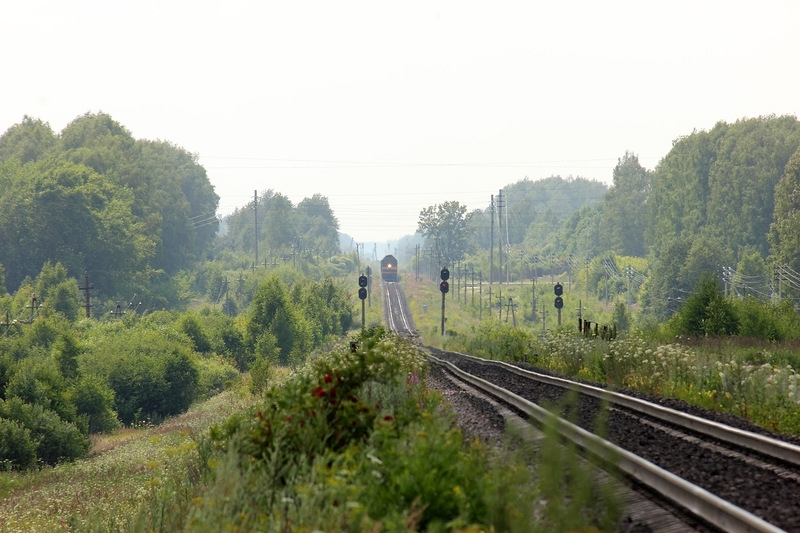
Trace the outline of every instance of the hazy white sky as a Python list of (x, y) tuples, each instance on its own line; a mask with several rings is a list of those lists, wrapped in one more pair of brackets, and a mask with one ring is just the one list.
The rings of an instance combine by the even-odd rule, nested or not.
[(630, 149), (651, 170), (667, 153), (676, 137), (739, 118), (800, 113), (800, 3), (794, 0), (722, 1), (577, 1), (419, 2), (135, 0), (0, 0), (0, 134), (27, 115), (47, 121), (57, 133), (83, 113), (105, 111), (139, 138), (167, 140), (198, 155), (221, 199), (220, 214), (227, 214), (252, 199), (254, 190), (274, 189), (297, 202), (317, 192), (328, 197), (343, 230), (360, 242), (384, 242), (414, 232), (421, 208), (455, 199), (473, 208), (484, 208), (499, 188), (527, 177), (534, 180), (553, 175), (592, 177), (609, 183), (618, 158)]

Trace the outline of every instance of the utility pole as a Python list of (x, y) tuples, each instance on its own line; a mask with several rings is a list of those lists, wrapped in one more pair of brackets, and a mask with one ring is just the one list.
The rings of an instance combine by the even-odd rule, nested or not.
[(420, 266), (420, 244), (415, 245), (415, 253), (416, 257), (415, 266), (415, 281), (419, 282)]
[(632, 269), (631, 265), (626, 267), (627, 281), (627, 307), (630, 308), (632, 302), (631, 291)]
[(499, 279), (501, 284), (503, 277), (503, 256), (502, 252), (503, 244), (503, 222), (502, 218), (503, 202), (502, 188), (498, 195), (498, 263)]
[(489, 278), (490, 292), (493, 281), (493, 268), (494, 234), (494, 195), (491, 195), (490, 212), (491, 226), (490, 237), (490, 253), (489, 274)]
[(475, 284), (475, 280), (474, 265), (470, 265), (471, 279), (471, 305), (474, 309)]
[(588, 302), (589, 294), (589, 259), (587, 258), (585, 259), (586, 273), (586, 298)]
[(34, 292), (31, 300), (31, 304), (27, 307), (31, 309), (30, 319), (30, 323), (33, 323), (34, 317), (34, 313), (38, 314), (38, 310), (39, 306), (37, 298)]
[(254, 246), (255, 256), (254, 265), (259, 265), (258, 248), (259, 235), (258, 230), (258, 218), (257, 213), (258, 197), (258, 193), (256, 189), (254, 192)]
[(85, 314), (86, 318), (90, 318), (90, 311), (91, 307), (90, 300), (90, 290), (94, 288), (93, 284), (89, 283), (88, 271), (84, 271), (84, 286), (78, 288), (84, 292), (85, 306)]
[(479, 321), (482, 321), (482, 311), (483, 307), (482, 302), (482, 272), (479, 272)]
[(225, 300), (224, 309), (225, 313), (227, 316), (231, 316), (230, 308), (229, 293), (229, 282), (227, 276), (226, 276), (224, 280), (225, 292)]

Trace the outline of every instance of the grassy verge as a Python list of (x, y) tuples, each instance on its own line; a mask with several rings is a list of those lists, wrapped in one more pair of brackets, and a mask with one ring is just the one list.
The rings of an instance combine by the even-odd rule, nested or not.
[[(543, 336), (541, 324), (517, 319), (517, 327), (513, 327), (513, 313), (509, 319), (493, 315), (480, 320), (471, 306), (471, 301), (447, 299), (447, 335), (440, 335), (441, 295), (432, 281), (417, 283), (412, 280), (404, 285), (425, 343), (493, 359), (523, 361), (566, 375), (679, 399), (707, 408), (738, 415), (768, 429), (789, 434), (800, 434), (800, 376), (795, 369), (800, 367), (800, 354), (795, 343), (778, 343), (733, 337), (717, 339), (677, 339), (669, 343), (657, 341), (637, 332), (622, 334), (614, 340), (580, 336), (574, 327), (549, 327)], [(513, 286), (503, 286), (502, 291), (514, 299)], [(420, 310), (426, 303), (429, 309), (424, 313)], [(432, 303), (437, 302), (439, 307), (431, 310)]]
[(221, 423), (229, 416), (245, 407), (252, 399), (240, 392), (231, 390), (219, 395), (156, 427), (129, 428), (113, 435), (95, 438), (93, 456), (87, 459), (29, 472), (5, 472), (0, 474), (0, 532), (47, 532), (72, 530), (88, 517), (111, 526), (121, 522), (147, 500), (153, 488), (165, 483), (185, 467), (196, 447), (197, 439), (213, 424)]

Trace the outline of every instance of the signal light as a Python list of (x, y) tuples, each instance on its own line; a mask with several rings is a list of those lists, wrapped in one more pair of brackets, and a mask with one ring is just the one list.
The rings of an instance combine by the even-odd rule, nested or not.
[(440, 277), (443, 281), (447, 281), (449, 279), (450, 273), (448, 269), (446, 268), (442, 268), (440, 273)]
[(363, 287), (359, 289), (358, 293), (359, 299), (364, 300), (367, 298), (367, 292), (366, 288), (363, 288)]
[(359, 287), (366, 287), (368, 283), (368, 280), (366, 276), (365, 275), (361, 275), (360, 277), (359, 275), (358, 281)]
[(449, 283), (446, 281), (441, 281), (440, 286), (440, 290), (443, 294), (449, 292)]
[(556, 296), (558, 297), (555, 297), (554, 305), (556, 309), (562, 309), (564, 304), (563, 299), (561, 296)]
[(554, 294), (557, 296), (561, 296), (563, 293), (563, 287), (560, 283), (556, 283), (554, 287)]

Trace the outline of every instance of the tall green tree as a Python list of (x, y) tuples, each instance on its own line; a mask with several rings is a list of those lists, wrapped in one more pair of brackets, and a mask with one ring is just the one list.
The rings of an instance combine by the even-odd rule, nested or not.
[(467, 207), (456, 201), (450, 201), (427, 207), (420, 212), (417, 231), (425, 237), (428, 244), (432, 245), (444, 265), (451, 265), (462, 258), (473, 249), (471, 220), (472, 214), (467, 212)]
[(270, 335), (274, 337), (277, 347), (280, 351), (279, 355), (281, 364), (290, 363), (305, 355), (310, 349), (312, 345), (312, 335), (308, 324), (298, 308), (291, 300), (288, 290), (277, 275), (271, 275), (259, 287), (252, 301), (246, 322), (246, 341), (249, 349), (254, 352), (263, 335)]
[(266, 230), (265, 235), (267, 247), (277, 251), (282, 250), (284, 251), (291, 250), (298, 236), (298, 226), (297, 228), (294, 206), (289, 198), (282, 194), (278, 193), (273, 196), (266, 209), (266, 214), (265, 218)]
[(790, 266), (793, 270), (800, 271), (800, 147), (794, 153), (785, 168), (784, 174), (778, 183), (775, 192), (775, 201), (774, 220), (770, 226), (769, 237), (772, 253), (778, 263)]
[(49, 124), (25, 115), (22, 122), (11, 127), (0, 137), (0, 161), (10, 160), (15, 157), (22, 164), (38, 161), (57, 146), (58, 139)]
[(637, 156), (629, 151), (619, 160), (613, 172), (613, 187), (609, 189), (602, 203), (602, 211), (600, 232), (601, 238), (606, 247), (620, 255), (642, 257), (647, 253), (644, 238), (647, 202), (650, 192), (651, 172), (641, 166)]
[(297, 216), (298, 232), (307, 249), (312, 249), (318, 252), (325, 251), (327, 256), (339, 251), (339, 224), (330, 206), (327, 197), (315, 193), (311, 198), (305, 198), (296, 206)]

